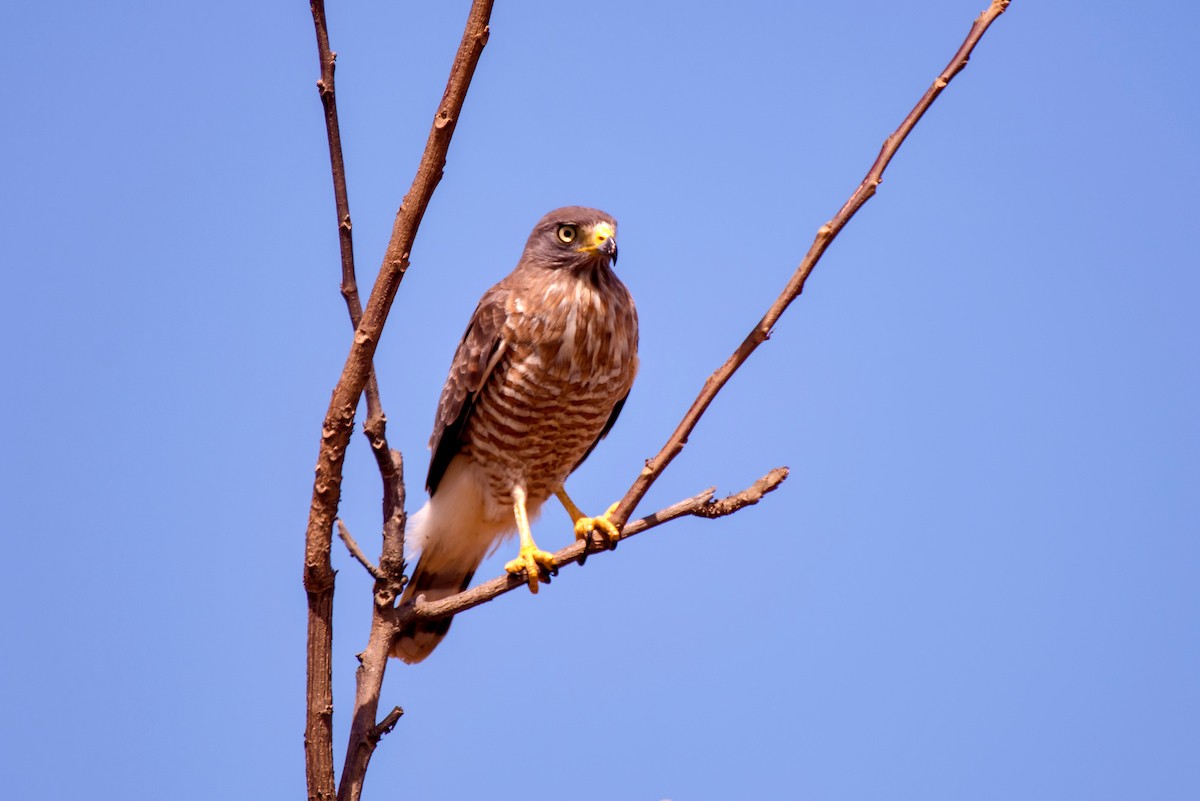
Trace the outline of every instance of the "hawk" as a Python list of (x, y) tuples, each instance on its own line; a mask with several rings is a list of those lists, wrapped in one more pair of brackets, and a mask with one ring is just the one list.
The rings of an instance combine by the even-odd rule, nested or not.
[[(551, 564), (551, 554), (537, 548), (528, 525), (551, 495), (558, 497), (575, 523), (577, 538), (600, 530), (613, 540), (620, 534), (609, 518), (616, 505), (599, 517), (586, 517), (564, 492), (564, 483), (614, 425), (637, 374), (638, 321), (634, 301), (611, 267), (617, 263), (616, 221), (605, 212), (583, 207), (567, 207), (550, 212), (535, 225), (516, 268), (483, 295), (458, 346), (439, 401), (430, 442), (432, 456), (426, 485), (431, 498), (409, 522), (408, 541), (421, 554), (402, 600), (422, 595), (430, 602), (465, 590), (481, 561), (515, 531), (519, 534), (519, 554), (504, 567), (512, 575), (523, 575), (534, 594)], [(399, 633), (390, 653), (411, 664), (425, 659), (449, 630), (450, 618), (410, 624)]]

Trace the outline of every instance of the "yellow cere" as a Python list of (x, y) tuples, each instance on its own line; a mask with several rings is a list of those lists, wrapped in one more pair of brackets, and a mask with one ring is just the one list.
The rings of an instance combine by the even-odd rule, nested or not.
[(596, 249), (606, 241), (615, 235), (615, 231), (612, 225), (606, 222), (600, 222), (592, 230), (591, 242), (577, 249), (581, 251), (592, 251)]

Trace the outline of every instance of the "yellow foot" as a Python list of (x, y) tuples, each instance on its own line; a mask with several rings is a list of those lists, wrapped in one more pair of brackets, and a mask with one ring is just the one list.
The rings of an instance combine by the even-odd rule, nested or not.
[(509, 574), (517, 575), (524, 572), (530, 591), (535, 594), (538, 592), (538, 584), (541, 579), (541, 573), (540, 568), (544, 568), (548, 573), (554, 570), (553, 554), (534, 547), (524, 548), (520, 550), (518, 557), (505, 564), (505, 569)]
[(614, 502), (602, 516), (594, 517), (579, 517), (574, 524), (574, 528), (576, 539), (590, 540), (591, 533), (595, 531), (604, 532), (609, 542), (610, 546), (614, 546), (619, 539), (620, 532), (616, 525), (608, 519), (617, 508), (619, 504)]

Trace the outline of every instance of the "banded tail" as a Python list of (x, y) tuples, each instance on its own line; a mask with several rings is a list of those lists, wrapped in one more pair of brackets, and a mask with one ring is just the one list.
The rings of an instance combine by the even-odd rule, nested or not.
[[(462, 458), (455, 458), (433, 496), (409, 521), (406, 539), (421, 554), (400, 602), (406, 602), (422, 594), (426, 601), (436, 601), (458, 593), (466, 589), (479, 565), (514, 524), (484, 520), (484, 504), (475, 467)], [(411, 623), (403, 628), (393, 643), (390, 654), (410, 664), (421, 662), (432, 652), (448, 632), (452, 617)]]
[[(424, 557), (419, 561), (402, 597), (402, 602), (423, 594), (426, 601), (435, 601), (466, 590), (483, 555), (472, 563), (440, 567), (432, 570), (426, 568)], [(447, 634), (453, 618), (447, 617), (435, 620), (414, 622), (405, 626), (393, 643), (390, 655), (410, 664), (421, 662), (430, 654)]]

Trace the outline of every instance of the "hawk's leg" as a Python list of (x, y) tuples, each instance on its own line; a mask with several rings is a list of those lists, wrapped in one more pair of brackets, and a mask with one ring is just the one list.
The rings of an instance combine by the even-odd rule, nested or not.
[(541, 578), (540, 567), (550, 571), (554, 570), (553, 555), (538, 548), (532, 537), (526, 507), (526, 494), (524, 488), (518, 486), (513, 489), (512, 494), (514, 513), (520, 538), (520, 548), (518, 557), (505, 564), (505, 571), (514, 575), (524, 572), (531, 592), (535, 594), (538, 592), (538, 583)]
[(585, 516), (569, 497), (564, 489), (555, 490), (555, 495), (559, 499), (574, 522), (574, 530), (576, 539), (589, 540), (592, 531), (600, 531), (604, 533), (611, 547), (615, 546), (620, 537), (620, 531), (615, 524), (611, 522), (609, 518), (616, 509), (620, 503), (613, 503), (603, 515), (595, 517)]

